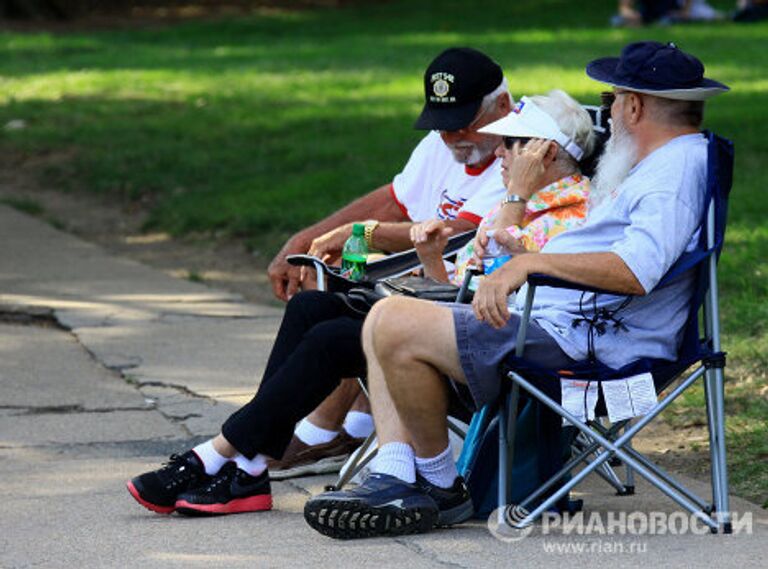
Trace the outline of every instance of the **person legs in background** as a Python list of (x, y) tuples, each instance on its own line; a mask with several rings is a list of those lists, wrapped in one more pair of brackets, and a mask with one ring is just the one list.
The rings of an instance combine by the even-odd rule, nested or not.
[(725, 15), (711, 6), (704, 0), (619, 0), (616, 13), (611, 20), (611, 24), (615, 27), (637, 27), (654, 23), (663, 24), (668, 24), (680, 22), (703, 22), (720, 20), (724, 19)]
[(734, 12), (733, 19), (735, 22), (746, 23), (759, 21), (768, 18), (768, 0), (738, 0), (735, 13)]

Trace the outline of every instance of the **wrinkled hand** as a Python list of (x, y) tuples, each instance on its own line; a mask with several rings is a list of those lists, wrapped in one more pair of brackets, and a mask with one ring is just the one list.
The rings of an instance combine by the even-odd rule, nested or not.
[(472, 303), (473, 310), (477, 319), (486, 322), (498, 330), (506, 324), (510, 317), (507, 305), (507, 298), (510, 293), (519, 289), (527, 280), (527, 272), (524, 268), (522, 260), (524, 255), (513, 258), (491, 274), (481, 280), (475, 293)]
[(512, 254), (517, 254), (527, 252), (521, 240), (511, 235), (505, 227), (497, 227), (495, 223), (493, 227), (494, 231), (494, 240)]
[(494, 240), (507, 250), (511, 254), (522, 253), (526, 251), (521, 242), (508, 233), (504, 227), (496, 227), (495, 225), (489, 228), (482, 225), (477, 232), (473, 244), (473, 255), (472, 262), (478, 267), (482, 266), (482, 260), (489, 240), (488, 231), (493, 230)]
[(308, 254), (319, 258), (328, 264), (335, 262), (340, 258), (344, 244), (351, 234), (353, 223), (348, 223), (326, 233), (313, 240), (308, 250)]
[(508, 170), (509, 180), (507, 186), (508, 191), (518, 195), (525, 199), (529, 199), (535, 192), (543, 186), (542, 181), (547, 168), (544, 159), (551, 144), (557, 144), (551, 140), (539, 139), (532, 139), (522, 147), (519, 142), (515, 143), (511, 151), (514, 155), (514, 159)]
[(434, 219), (412, 225), (410, 229), (410, 237), (418, 256), (423, 262), (441, 257), (447, 243), (449, 236), (453, 233), (453, 229), (446, 226), (443, 221)]
[(479, 267), (482, 266), (482, 259), (485, 254), (485, 249), (488, 243), (487, 230), (485, 226), (480, 226), (476, 233), (473, 244), (473, 261), (475, 265)]
[(305, 252), (299, 248), (292, 248), (287, 244), (283, 248), (273, 259), (270, 263), (267, 270), (268, 276), (274, 293), (277, 298), (281, 300), (286, 301), (298, 291), (301, 281), (301, 272), (299, 267), (293, 267), (286, 261), (286, 257), (291, 254), (300, 254)]

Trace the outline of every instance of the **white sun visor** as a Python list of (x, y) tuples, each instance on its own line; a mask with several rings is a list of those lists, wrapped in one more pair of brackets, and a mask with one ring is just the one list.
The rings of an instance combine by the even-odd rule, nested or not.
[(584, 153), (582, 148), (577, 145), (573, 140), (562, 132), (553, 118), (532, 102), (529, 98), (523, 96), (508, 115), (478, 130), (478, 132), (513, 137), (536, 138), (554, 140), (577, 161), (581, 159)]

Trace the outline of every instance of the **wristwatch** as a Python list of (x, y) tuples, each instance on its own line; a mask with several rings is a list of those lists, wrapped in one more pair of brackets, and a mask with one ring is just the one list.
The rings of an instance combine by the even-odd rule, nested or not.
[(513, 203), (518, 203), (525, 204), (528, 200), (516, 194), (509, 194), (504, 197), (501, 202), (501, 206)]
[(374, 231), (379, 225), (379, 220), (368, 220), (364, 222), (364, 238), (369, 250), (373, 249), (372, 236)]

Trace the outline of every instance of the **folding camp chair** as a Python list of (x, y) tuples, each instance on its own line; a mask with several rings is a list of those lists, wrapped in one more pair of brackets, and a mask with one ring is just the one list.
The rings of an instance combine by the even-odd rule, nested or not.
[[(609, 120), (610, 116), (610, 109), (614, 96), (613, 92), (603, 92), (601, 96), (601, 105), (583, 105), (590, 116), (596, 140), (594, 151), (581, 165), (582, 174), (592, 176), (602, 149), (610, 134)], [(414, 271), (422, 266), (414, 249), (410, 249), (367, 264), (364, 286), (371, 286), (379, 279), (399, 276)], [(333, 292), (348, 292), (351, 288), (359, 287), (361, 283), (352, 282), (342, 276), (338, 268), (326, 265), (321, 259), (307, 255), (292, 255), (286, 260), (293, 265), (311, 267), (316, 270), (318, 290), (327, 290)], [(336, 484), (328, 486), (326, 490), (339, 490), (364, 469), (367, 464), (375, 457), (376, 449), (374, 445), (375, 433), (372, 433), (342, 468)], [(443, 253), (443, 258), (449, 258), (475, 236), (475, 230), (450, 237)], [(448, 424), (451, 431), (463, 439), (466, 435), (466, 430), (462, 424), (449, 418)], [(456, 297), (456, 302), (464, 302), (468, 296), (468, 288), (471, 278), (466, 278)], [(614, 485), (619, 486), (618, 478), (613, 472), (609, 465), (604, 465), (599, 472), (608, 480), (615, 480)], [(361, 389), (368, 396), (366, 386), (362, 378), (358, 378)]]
[[(309, 255), (291, 255), (286, 259), (293, 266), (307, 266), (316, 269), (318, 290), (322, 291), (347, 293), (353, 288), (364, 287), (372, 288), (379, 279), (401, 276), (422, 267), (414, 249), (392, 254), (382, 259), (366, 263), (365, 279), (361, 282), (352, 281), (342, 275), (338, 267), (329, 266), (320, 259)], [(366, 438), (354, 455), (354, 459), (343, 467), (336, 483), (327, 487), (326, 490), (340, 490), (356, 475), (363, 470), (375, 456), (376, 450), (374, 444), (376, 437), (374, 432)], [(475, 236), (475, 230), (451, 236), (443, 252), (443, 257), (447, 258), (453, 255)], [(465, 432), (459, 422), (449, 420), (449, 428), (460, 437), (464, 438)], [(368, 398), (368, 391), (363, 378), (356, 378), (364, 394)], [(466, 286), (458, 290), (459, 297), (463, 298), (466, 292)]]
[[(731, 142), (708, 132), (708, 175), (705, 199), (706, 206), (697, 249), (682, 256), (660, 283), (664, 284), (690, 270), (696, 272), (696, 284), (676, 361), (642, 360), (615, 370), (600, 364), (580, 363), (569, 370), (568, 378), (581, 378), (605, 382), (646, 372), (652, 374), (657, 393), (670, 387), (670, 392), (647, 414), (632, 424), (626, 420), (615, 423), (609, 428), (594, 420), (580, 420), (558, 403), (552, 389), (560, 390), (561, 373), (542, 370), (525, 361), (523, 349), (535, 291), (538, 286), (549, 286), (593, 292), (605, 292), (541, 275), (533, 275), (529, 278), (525, 306), (514, 354), (507, 359), (509, 383), (499, 413), (499, 461), (498, 522), (521, 530), (566, 497), (569, 492), (589, 474), (608, 464), (614, 456), (640, 475), (715, 532), (731, 533), (731, 521), (729, 509), (724, 420), (724, 377), (725, 355), (721, 350), (720, 340), (716, 264), (723, 244), (728, 196), (731, 187), (733, 166), (733, 146)], [(702, 376), (704, 384), (710, 447), (712, 498), (708, 503), (629, 445), (633, 437)], [(581, 439), (580, 451), (532, 494), (514, 506), (508, 506), (508, 482), (515, 441), (515, 430), (520, 388), (544, 405), (554, 416), (558, 425), (564, 420), (578, 429)], [(594, 458), (588, 465), (557, 488), (573, 468), (591, 454)], [(701, 307), (703, 314), (703, 334), (699, 329), (698, 313)], [(672, 389), (671, 384), (679, 379), (679, 384)], [(684, 374), (693, 365), (693, 371)]]

